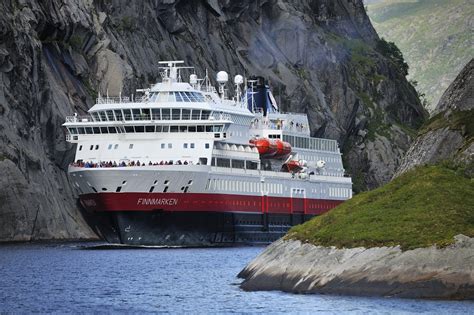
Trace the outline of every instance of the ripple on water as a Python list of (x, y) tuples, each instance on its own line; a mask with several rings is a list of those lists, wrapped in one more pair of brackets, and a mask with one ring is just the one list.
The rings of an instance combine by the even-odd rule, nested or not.
[(141, 313), (153, 312), (190, 313), (313, 313), (336, 314), (344, 313), (365, 314), (371, 313), (430, 314), (466, 314), (472, 312), (474, 302), (454, 302), (351, 297), (322, 295), (298, 295), (279, 292), (245, 292), (239, 289), (240, 280), (235, 277), (239, 271), (264, 248), (260, 247), (175, 249), (78, 250), (83, 244), (31, 245), (0, 245), (0, 312), (31, 312), (52, 313), (108, 312)]

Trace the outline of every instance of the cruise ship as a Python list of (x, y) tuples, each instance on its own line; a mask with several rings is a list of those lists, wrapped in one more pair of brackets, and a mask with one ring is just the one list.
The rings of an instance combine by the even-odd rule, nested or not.
[(161, 82), (128, 97), (98, 96), (96, 103), (88, 112), (88, 116), (68, 116), (64, 124), (67, 141), (76, 145), (75, 159), (68, 169), (70, 180), (77, 192), (81, 204), (94, 218), (93, 228), (108, 242), (135, 245), (202, 246), (269, 243), (281, 237), (293, 226), (330, 210), (352, 196), (352, 180), (345, 173), (337, 141), (311, 137), (307, 116), (300, 113), (284, 113), (279, 111), (279, 107), (263, 77), (245, 78), (239, 74), (229, 83), (229, 75), (223, 70), (216, 75), (217, 89), (212, 86), (207, 71), (204, 78), (191, 74), (187, 83), (182, 78), (182, 73), (192, 73), (192, 68), (183, 66), (183, 61), (162, 61), (160, 65)]

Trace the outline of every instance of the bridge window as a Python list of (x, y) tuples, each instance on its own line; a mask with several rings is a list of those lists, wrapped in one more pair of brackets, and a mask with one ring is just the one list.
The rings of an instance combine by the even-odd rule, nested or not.
[(103, 121), (107, 121), (106, 113), (104, 111), (100, 111), (99, 113), (100, 117), (100, 120)]
[(130, 109), (123, 109), (123, 112), (125, 120), (128, 121), (132, 120), (132, 116), (131, 111)]
[(190, 118), (190, 110), (188, 109), (182, 109), (182, 119), (185, 120), (189, 120)]
[(125, 129), (126, 133), (134, 133), (134, 129), (133, 126), (125, 126)]
[(195, 148), (195, 144), (193, 143), (191, 143), (190, 146), (191, 149)]
[(170, 109), (162, 109), (161, 111), (162, 115), (162, 119), (165, 120), (170, 120)]
[(140, 119), (143, 120), (150, 120), (150, 109), (148, 108), (143, 109), (142, 107), (141, 111), (141, 115)]
[(102, 135), (103, 134), (107, 134), (108, 132), (108, 131), (107, 127), (100, 127)]
[[(118, 146), (120, 145), (116, 144), (114, 146), (114, 150), (118, 149)], [(96, 146), (97, 148), (99, 147), (97, 146)]]
[(192, 109), (191, 119), (194, 120), (200, 120), (201, 114), (201, 110), (198, 110), (194, 109), (193, 111)]
[(117, 133), (116, 128), (114, 127), (108, 127), (109, 134), (110, 133)]
[(134, 145), (135, 144), (129, 144), (129, 149), (133, 149)]
[(203, 110), (201, 116), (201, 120), (208, 120), (211, 112), (209, 111)]
[(107, 117), (109, 121), (114, 121), (115, 119), (113, 113), (113, 111), (111, 110), (107, 110), (106, 113)]
[(208, 149), (210, 148), (210, 144), (209, 143), (205, 143), (205, 148)]
[(114, 110), (115, 115), (116, 119), (116, 120), (120, 121), (124, 119), (123, 118), (122, 111), (120, 110)]
[(144, 131), (144, 126), (134, 126), (135, 130), (135, 132), (139, 133), (143, 133)]
[(98, 113), (96, 112), (92, 112), (91, 114), (93, 118), (94, 121), (100, 121), (100, 118)]
[(93, 127), (93, 133), (96, 134), (100, 134), (100, 128), (98, 127)]
[(168, 143), (168, 148), (171, 149), (172, 147), (172, 143)]
[(180, 120), (180, 109), (172, 109), (172, 120)]
[(183, 146), (183, 148), (187, 149), (188, 147), (188, 143), (184, 143)]
[(165, 143), (161, 143), (161, 149), (165, 149)]
[(196, 126), (189, 126), (188, 129), (189, 132), (196, 132)]
[(132, 109), (133, 119), (134, 120), (140, 120), (141, 118), (141, 114), (140, 109)]
[(99, 149), (99, 145), (96, 145), (95, 148), (95, 150), (98, 150)]
[(162, 132), (162, 126), (156, 126), (156, 132)]
[(152, 110), (151, 108), (152, 116), (152, 120), (161, 120), (161, 118), (160, 109), (153, 108)]

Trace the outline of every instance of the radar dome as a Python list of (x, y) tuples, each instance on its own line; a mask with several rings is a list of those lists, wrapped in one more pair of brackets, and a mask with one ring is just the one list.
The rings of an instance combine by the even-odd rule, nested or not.
[(238, 85), (243, 83), (244, 79), (243, 81), (243, 76), (241, 75), (236, 75), (234, 78), (234, 83)]
[(197, 84), (197, 81), (198, 79), (196, 74), (191, 74), (190, 77), (190, 81), (189, 79), (190, 84)]
[(228, 82), (228, 76), (227, 72), (223, 71), (219, 71), (217, 74), (217, 82), (220, 83), (224, 83)]

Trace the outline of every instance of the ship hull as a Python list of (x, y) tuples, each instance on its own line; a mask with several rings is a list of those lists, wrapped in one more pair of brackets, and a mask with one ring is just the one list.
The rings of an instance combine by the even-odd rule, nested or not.
[(224, 246), (258, 244), (268, 244), (283, 236), (293, 225), (300, 224), (314, 216), (313, 215), (297, 214), (274, 214), (201, 212), (180, 212), (176, 213), (160, 212), (128, 211), (130, 212), (120, 212), (102, 213), (96, 227), (105, 240), (111, 243), (118, 243), (130, 245), (177, 246), (195, 247), (210, 246)]
[(285, 235), (292, 226), (303, 223), (314, 216), (325, 212), (336, 206), (341, 201), (329, 200), (309, 200), (261, 196), (186, 194), (146, 194), (138, 193), (128, 194), (106, 193), (102, 194), (89, 194), (81, 196), (81, 203), (89, 212), (93, 212), (96, 219), (94, 226), (99, 234), (110, 243), (118, 243), (130, 245), (183, 246), (221, 246), (259, 244), (268, 244)]

